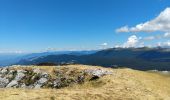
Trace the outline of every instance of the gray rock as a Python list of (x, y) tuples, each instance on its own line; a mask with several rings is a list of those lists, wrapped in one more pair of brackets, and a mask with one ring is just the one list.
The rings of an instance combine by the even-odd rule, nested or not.
[(38, 69), (34, 69), (33, 72), (39, 74), (43, 72), (41, 70), (37, 68)]
[(26, 73), (28, 71), (22, 70), (17, 70), (17, 73)]
[(18, 82), (16, 80), (12, 80), (6, 87), (8, 88), (13, 87), (17, 87), (18, 86)]
[(82, 76), (78, 76), (77, 81), (77, 83), (83, 83), (85, 78), (85, 76), (81, 75)]
[(8, 86), (9, 80), (5, 78), (4, 78), (0, 78), (0, 88), (2, 88), (6, 87), (7, 84)]
[(27, 86), (23, 83), (21, 86), (21, 88), (27, 88)]
[(33, 87), (36, 89), (40, 89), (42, 86), (42, 84), (37, 84)]
[(8, 72), (7, 68), (3, 68), (0, 72), (2, 74), (7, 74)]
[(49, 78), (49, 77), (48, 73), (44, 72), (40, 75), (45, 78)]
[(62, 83), (60, 79), (57, 79), (53, 82), (53, 86), (57, 88), (61, 87), (62, 85)]
[(25, 76), (24, 72), (26, 71), (23, 70), (18, 70), (17, 73), (16, 77), (13, 79), (15, 80), (13, 80), (6, 86), (7, 88), (12, 87), (19, 87), (19, 85), (18, 81), (22, 80)]
[(101, 77), (105, 75), (109, 75), (113, 73), (112, 72), (100, 69), (89, 69), (91, 70), (87, 69), (89, 70), (85, 70), (85, 73), (88, 73), (89, 75), (98, 76), (96, 77)]
[(40, 78), (36, 83), (34, 88), (37, 88), (35, 89), (40, 88), (49, 80), (47, 78)]
[(38, 80), (39, 85), (40, 84), (43, 84), (49, 80), (45, 78), (42, 78)]
[(26, 76), (25, 75), (25, 74), (21, 72), (18, 72), (17, 75), (14, 80), (19, 81)]
[(10, 70), (8, 74), (13, 74), (15, 71), (16, 70)]

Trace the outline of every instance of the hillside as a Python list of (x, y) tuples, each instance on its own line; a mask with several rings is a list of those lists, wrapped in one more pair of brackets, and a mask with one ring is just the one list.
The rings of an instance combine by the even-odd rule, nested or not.
[(63, 54), (59, 55), (51, 55), (38, 57), (35, 59), (24, 59), (18, 62), (17, 64), (22, 65), (30, 65), (42, 63), (47, 62), (54, 63), (59, 65), (65, 63), (71, 63), (73, 62), (79, 64), (91, 65), (95, 65), (109, 67), (114, 67), (118, 66), (121, 67), (126, 66), (129, 68), (140, 70), (169, 70), (170, 72), (170, 49), (164, 48), (150, 48), (145, 47), (141, 48), (112, 48), (104, 50), (99, 51), (95, 53), (86, 55)]
[[(27, 71), (28, 72), (22, 72), (28, 76), (20, 79), (24, 81), (19, 81), (19, 83), (29, 82), (28, 86), (36, 83), (37, 86), (37, 82), (26, 81), (26, 80), (31, 78), (37, 74), (27, 74), (32, 71), (46, 73), (49, 77), (48, 83), (50, 79), (55, 79), (63, 77), (66, 80), (61, 82), (68, 83), (68, 79), (73, 79), (71, 80), (78, 79), (75, 77), (81, 76), (83, 71), (84, 78), (79, 78), (81, 80), (80, 83), (76, 81), (69, 82), (70, 83), (61, 87), (52, 87), (55, 85), (51, 85), (44, 83), (39, 88), (33, 89), (33, 87), (20, 87), (20, 85), (15, 88), (0, 88), (0, 100), (22, 100), (26, 98), (29, 100), (95, 100), (132, 100), (141, 100), (145, 99), (150, 100), (159, 100), (161, 99), (166, 100), (170, 100), (170, 76), (167, 74), (163, 74), (155, 72), (150, 72), (134, 70), (126, 68), (117, 69), (105, 68), (97, 66), (77, 65), (69, 65), (65, 66), (14, 66), (7, 68), (6, 73), (2, 77), (2, 72), (6, 72), (2, 69), (1, 70), (1, 78), (9, 76), (9, 71), (13, 70), (17, 71), (16, 76), (10, 81), (18, 79), (17, 76), (24, 76), (20, 73), (17, 72)], [(41, 73), (40, 75), (40, 78), (34, 81), (37, 81), (44, 77)], [(57, 72), (61, 72), (60, 74)]]

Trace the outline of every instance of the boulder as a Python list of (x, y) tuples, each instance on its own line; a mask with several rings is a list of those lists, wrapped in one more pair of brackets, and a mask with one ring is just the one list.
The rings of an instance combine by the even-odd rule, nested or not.
[(40, 88), (49, 80), (46, 78), (41, 78), (35, 83), (35, 87), (33, 88)]
[(0, 76), (0, 88), (2, 88), (6, 87), (7, 84), (8, 86), (9, 80), (5, 78), (1, 78)]
[(23, 78), (25, 77), (25, 76), (24, 72), (26, 72), (22, 70), (18, 70), (17, 73), (17, 74), (14, 80), (19, 81)]
[(6, 87), (8, 88), (13, 87), (18, 87), (19, 84), (18, 83), (16, 80), (12, 80)]
[(8, 72), (7, 68), (3, 68), (0, 72), (0, 74), (7, 74)]

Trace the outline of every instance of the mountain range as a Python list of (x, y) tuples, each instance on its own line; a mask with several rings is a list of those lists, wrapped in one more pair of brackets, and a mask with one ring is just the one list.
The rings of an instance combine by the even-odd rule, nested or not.
[(55, 55), (55, 56), (64, 54), (73, 55), (78, 55), (76, 56), (82, 55), (86, 55), (94, 53), (95, 53), (99, 50), (91, 50), (89, 51), (85, 50), (83, 51), (48, 51), (37, 53), (0, 53), (0, 66), (8, 66), (16, 64), (21, 61), (23, 60), (32, 61), (35, 59), (39, 59), (38, 58), (50, 55)]
[(76, 64), (96, 65), (107, 67), (111, 67), (115, 68), (120, 67), (126, 67), (141, 70), (170, 70), (170, 49), (168, 48), (162, 48), (158, 47), (154, 48), (143, 47), (141, 48), (111, 48), (103, 50), (97, 51), (88, 51), (88, 53), (84, 51), (85, 52), (74, 52), (64, 53), (43, 55), (32, 57), (26, 58), (26, 57), (22, 59), (18, 62), (15, 64), (24, 65), (34, 65), (42, 63), (53, 63), (58, 65), (63, 64), (75, 63)]

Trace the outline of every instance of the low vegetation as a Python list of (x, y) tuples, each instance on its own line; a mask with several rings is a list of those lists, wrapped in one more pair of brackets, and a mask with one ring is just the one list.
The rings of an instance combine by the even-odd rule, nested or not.
[[(104, 68), (96, 66), (76, 65), (68, 65), (66, 66), (29, 66), (10, 67), (10, 69), (17, 70), (28, 70), (39, 69), (49, 74), (52, 79), (56, 79), (58, 77), (64, 77), (61, 75), (66, 75), (73, 79), (74, 81), (75, 77), (77, 77), (83, 73), (80, 72), (88, 71), (90, 73), (86, 79), (79, 83), (82, 83), (80, 84), (74, 84), (68, 85), (58, 89), (45, 87), (36, 89), (28, 88), (1, 88), (0, 91), (0, 100), (26, 100), (24, 99), (31, 100), (145, 100), (169, 100), (170, 98), (170, 77), (159, 73), (151, 72), (139, 71), (126, 68), (118, 69)], [(101, 72), (106, 71), (107, 73), (100, 76), (100, 74), (93, 73), (94, 70), (104, 70), (99, 72)], [(23, 79), (23, 81), (27, 81), (25, 82), (29, 84), (36, 83), (26, 79), (31, 79), (27, 76), (28, 78)], [(33, 73), (27, 73), (32, 77)], [(57, 76), (60, 75), (62, 76)], [(39, 79), (38, 77), (37, 80)]]

